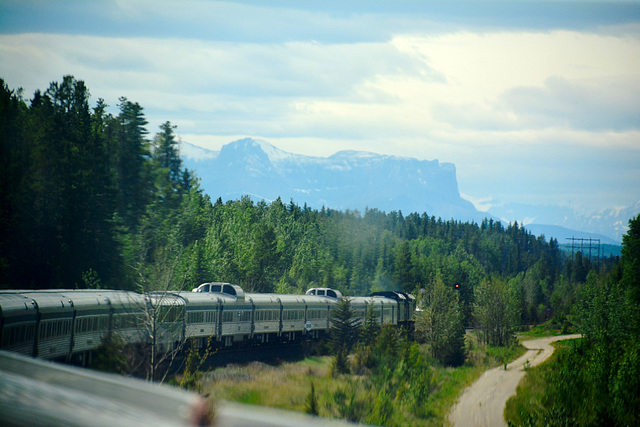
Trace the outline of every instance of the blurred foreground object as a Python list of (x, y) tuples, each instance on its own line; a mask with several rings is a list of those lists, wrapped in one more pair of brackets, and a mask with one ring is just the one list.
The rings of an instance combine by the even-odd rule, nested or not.
[(108, 374), (31, 358), (0, 351), (0, 424), (11, 426), (139, 426), (143, 425), (166, 426), (185, 426), (194, 421), (200, 424), (211, 417), (203, 407), (203, 399), (199, 395), (176, 388), (112, 374)]
[(113, 374), (103, 373), (0, 351), (0, 425), (5, 426), (159, 426), (195, 426), (213, 425), (225, 427), (262, 426), (346, 426), (346, 422), (309, 416), (303, 414), (269, 408), (225, 402), (220, 403), (214, 420), (210, 402), (199, 395), (182, 389)]

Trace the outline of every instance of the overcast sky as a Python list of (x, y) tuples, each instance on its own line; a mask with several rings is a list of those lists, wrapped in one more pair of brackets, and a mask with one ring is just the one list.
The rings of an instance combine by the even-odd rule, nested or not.
[(0, 0), (0, 75), (11, 88), (24, 87), (26, 99), (68, 73), (86, 82), (92, 94), (92, 105), (99, 97), (115, 108), (121, 95), (144, 106), (152, 134), (166, 119), (177, 125), (182, 140), (214, 150), (242, 136), (261, 138), (286, 151), (324, 157), (347, 148), (456, 164), (460, 193), (483, 210), (495, 203), (566, 204), (588, 211), (632, 204), (640, 199), (640, 2), (540, 1), (236, 1), (64, 1)]

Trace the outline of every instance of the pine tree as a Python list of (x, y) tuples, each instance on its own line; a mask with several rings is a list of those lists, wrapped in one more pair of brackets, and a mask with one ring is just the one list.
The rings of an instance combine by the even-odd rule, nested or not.
[(359, 333), (359, 325), (351, 307), (350, 299), (346, 297), (339, 300), (336, 306), (332, 311), (331, 322), (331, 339), (333, 348), (336, 353), (342, 350), (349, 352), (357, 340)]
[(148, 163), (150, 158), (149, 145), (146, 136), (148, 132), (146, 128), (147, 122), (144, 116), (143, 109), (138, 103), (131, 102), (124, 97), (120, 97), (120, 112), (118, 116), (119, 130), (117, 137), (118, 143), (115, 159), (115, 168), (117, 181), (118, 199), (118, 212), (127, 226), (132, 227), (136, 225), (149, 200), (151, 184), (149, 174), (149, 167)]
[(439, 274), (428, 294), (426, 306), (416, 319), (416, 331), (431, 347), (432, 355), (446, 365), (459, 366), (464, 362), (465, 357), (463, 315), (460, 305), (453, 290), (445, 286)]
[(361, 329), (360, 340), (364, 345), (370, 345), (375, 342), (376, 338), (379, 333), (381, 328), (374, 310), (373, 304), (370, 304), (367, 308), (363, 325)]

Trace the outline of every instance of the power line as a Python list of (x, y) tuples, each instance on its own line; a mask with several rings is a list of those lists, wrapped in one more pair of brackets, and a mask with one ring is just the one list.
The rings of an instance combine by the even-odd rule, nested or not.
[(577, 247), (576, 242), (580, 242), (580, 253), (584, 256), (586, 248), (589, 252), (588, 259), (591, 260), (595, 257), (592, 256), (592, 251), (597, 249), (597, 253), (596, 257), (598, 268), (601, 256), (601, 248), (600, 239), (586, 238), (579, 238), (571, 237), (566, 239), (571, 241), (571, 246), (572, 262), (574, 259), (574, 252)]

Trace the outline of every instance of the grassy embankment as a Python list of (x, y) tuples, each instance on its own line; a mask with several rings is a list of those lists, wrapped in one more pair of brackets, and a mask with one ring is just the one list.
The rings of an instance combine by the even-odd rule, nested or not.
[(520, 341), (552, 336), (557, 336), (565, 334), (574, 333), (574, 328), (563, 324), (556, 323), (552, 321), (549, 321), (542, 324), (536, 326), (526, 331), (522, 332), (518, 334)]
[(539, 425), (539, 420), (544, 426), (544, 406), (542, 401), (549, 386), (549, 377), (554, 374), (554, 367), (559, 357), (564, 353), (570, 350), (575, 344), (569, 341), (558, 341), (551, 344), (557, 349), (548, 360), (537, 366), (529, 369), (527, 375), (522, 379), (517, 388), (516, 394), (509, 399), (506, 404), (504, 413), (504, 417), (509, 425)]
[[(366, 375), (347, 375), (331, 376), (332, 356), (320, 356), (305, 359), (299, 362), (285, 363), (275, 366), (255, 362), (242, 366), (230, 366), (219, 368), (204, 375), (201, 382), (202, 389), (218, 399), (304, 412), (313, 381), (319, 416), (343, 418), (346, 411), (360, 411), (365, 414), (377, 411), (374, 395), (377, 390), (372, 390)], [(432, 372), (428, 396), (423, 402), (423, 408), (407, 408), (401, 399), (389, 398), (393, 407), (384, 424), (391, 425), (445, 425), (448, 412), (464, 388), (474, 382), (485, 370), (515, 359), (526, 351), (522, 346), (497, 348), (479, 345), (476, 335), (467, 334), (468, 357), (466, 363), (461, 367), (456, 368), (444, 367), (436, 361), (427, 356)], [(429, 350), (425, 345), (419, 348), (424, 355)], [(350, 404), (362, 407), (345, 409)]]

